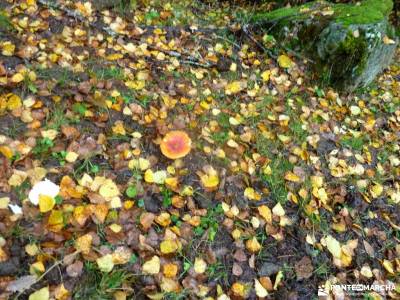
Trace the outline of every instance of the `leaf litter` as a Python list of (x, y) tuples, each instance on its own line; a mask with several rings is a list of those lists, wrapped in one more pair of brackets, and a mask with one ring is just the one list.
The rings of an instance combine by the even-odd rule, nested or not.
[[(92, 2), (60, 1), (59, 5), (42, 1), (28, 0), (5, 5), (4, 11), (14, 31), (1, 31), (0, 51), (0, 147), (2, 172), (0, 178), (0, 292), (2, 297), (25, 297), (31, 300), (62, 299), (133, 299), (144, 295), (153, 300), (177, 296), (212, 299), (247, 298), (300, 299), (316, 294), (319, 285), (364, 283), (393, 285), (395, 289), (386, 294), (368, 293), (372, 299), (397, 298), (400, 246), (398, 237), (400, 192), (399, 172), (400, 66), (395, 63), (379, 77), (375, 87), (348, 95), (315, 84), (304, 70), (304, 62), (281, 51), (276, 57), (254, 50), (250, 41), (234, 42), (215, 31), (202, 32), (203, 20), (175, 1), (138, 7), (126, 16), (113, 9), (96, 10)], [(205, 18), (225, 27), (234, 20), (205, 13), (200, 6)], [(192, 24), (191, 28), (164, 26), (179, 22)], [(220, 16), (228, 9), (222, 6), (216, 10)]]

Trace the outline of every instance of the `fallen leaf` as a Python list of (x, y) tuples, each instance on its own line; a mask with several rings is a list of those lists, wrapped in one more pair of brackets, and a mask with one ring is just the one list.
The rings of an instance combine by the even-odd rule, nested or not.
[(97, 259), (96, 262), (98, 266), (101, 271), (107, 273), (111, 272), (114, 267), (113, 257), (111, 254), (107, 254)]
[(207, 263), (201, 258), (195, 258), (194, 266), (194, 270), (196, 273), (201, 274), (205, 272), (207, 267)]
[(45, 213), (52, 210), (54, 208), (55, 204), (55, 200), (53, 197), (46, 195), (39, 194), (39, 208), (41, 213)]
[(336, 258), (340, 259), (342, 254), (341, 246), (340, 244), (333, 236), (329, 235), (325, 238), (326, 244), (326, 245), (330, 253)]
[(45, 287), (41, 289), (37, 291), (36, 291), (29, 296), (29, 300), (48, 300), (50, 297), (49, 287)]
[(292, 67), (294, 63), (293, 62), (288, 56), (284, 55), (280, 55), (278, 58), (278, 63), (281, 68), (288, 68)]
[(142, 270), (144, 274), (158, 274), (160, 271), (160, 260), (158, 256), (153, 256), (152, 258), (144, 263), (142, 267)]

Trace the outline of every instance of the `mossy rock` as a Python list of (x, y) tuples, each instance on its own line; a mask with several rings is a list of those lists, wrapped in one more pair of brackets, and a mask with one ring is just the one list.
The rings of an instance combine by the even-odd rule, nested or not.
[(280, 42), (305, 53), (316, 62), (315, 71), (325, 80), (333, 86), (350, 91), (360, 87), (364, 87), (371, 83), (380, 71), (389, 65), (398, 43), (394, 29), (388, 22), (388, 17), (393, 7), (393, 2), (389, 0), (365, 0), (358, 4), (333, 4), (326, 1), (314, 1), (301, 6), (280, 9), (267, 13), (255, 15), (252, 22), (267, 29), (273, 27), (273, 34)]

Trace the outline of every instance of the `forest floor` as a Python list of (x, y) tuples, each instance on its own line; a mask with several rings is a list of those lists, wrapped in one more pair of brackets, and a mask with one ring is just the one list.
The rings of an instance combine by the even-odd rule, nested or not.
[[(271, 45), (270, 54), (260, 50), (240, 31), (235, 19), (240, 8), (229, 6), (212, 6), (194, 1), (161, 1), (131, 9), (118, 6), (99, 12), (88, 2), (27, 0), (23, 1), (1, 1), (0, 7), (0, 299), (221, 299), (318, 299), (317, 289), (340, 299), (398, 299), (400, 295), (399, 275), (400, 269), (400, 68), (398, 51), (394, 64), (385, 70), (370, 87), (351, 93), (341, 93), (319, 84), (308, 71), (308, 61)], [(191, 138), (183, 158), (169, 159), (159, 150), (165, 136), (171, 131)], [(341, 290), (329, 290), (333, 284), (379, 284), (391, 290), (382, 293), (367, 291), (345, 296)]]

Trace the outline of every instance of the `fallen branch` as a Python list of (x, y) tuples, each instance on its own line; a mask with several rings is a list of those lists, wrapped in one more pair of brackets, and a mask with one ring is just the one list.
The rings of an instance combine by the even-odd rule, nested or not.
[(277, 57), (276, 55), (272, 53), (273, 52), (262, 45), (250, 32), (249, 29), (249, 25), (247, 24), (245, 24), (242, 29), (242, 30), (248, 38), (256, 44), (258, 48), (259, 48), (269, 55), (271, 57), (275, 59), (277, 59)]
[(76, 251), (68, 255), (61, 260), (57, 261), (51, 266), (50, 266), (48, 270), (47, 270), (39, 277), (27, 286), (22, 288), (14, 299), (18, 300), (17, 299), (27, 290), (30, 289), (33, 285), (38, 283), (39, 282), (51, 271), (56, 267), (65, 263), (66, 260), (70, 260), (80, 253), (80, 251)]

